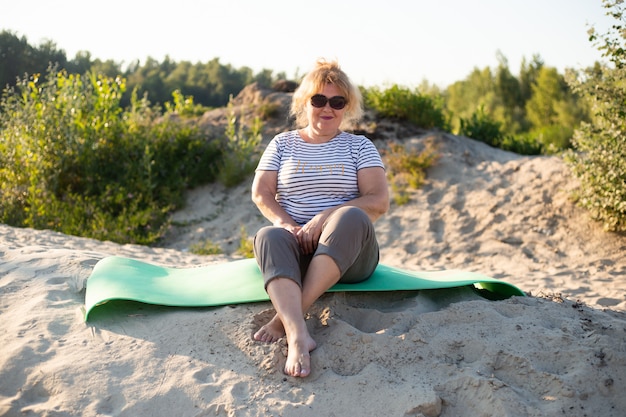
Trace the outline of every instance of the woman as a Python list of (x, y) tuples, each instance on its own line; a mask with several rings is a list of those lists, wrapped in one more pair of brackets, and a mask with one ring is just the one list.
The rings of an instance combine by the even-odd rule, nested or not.
[(389, 198), (385, 172), (379, 153), (369, 139), (342, 131), (342, 127), (359, 118), (362, 113), (361, 94), (337, 63), (318, 60), (313, 70), (306, 75), (293, 97), (291, 108), (298, 129), (278, 134), (268, 145), (258, 165), (252, 187), (252, 199), (262, 213), (272, 224), (259, 230), (255, 237), (254, 252), (265, 281), (265, 287), (276, 312), (275, 316), (254, 335), (256, 341), (274, 342), (286, 335), (288, 351), (284, 372), (291, 376), (305, 377), (311, 373), (310, 352), (317, 347), (306, 326), (304, 314), (316, 300), (337, 282), (352, 283), (366, 280), (376, 268), (379, 257), (373, 222), (388, 210)]

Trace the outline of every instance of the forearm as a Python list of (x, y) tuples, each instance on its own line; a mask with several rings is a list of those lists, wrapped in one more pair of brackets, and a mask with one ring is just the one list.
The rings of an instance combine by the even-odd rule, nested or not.
[(336, 207), (335, 210), (342, 206), (353, 206), (362, 209), (369, 217), (372, 222), (376, 221), (380, 217), (388, 211), (389, 207), (389, 200), (386, 196), (376, 195), (364, 195)]
[(357, 207), (363, 210), (369, 217), (372, 222), (374, 222), (389, 210), (389, 198), (387, 193), (383, 192), (384, 193), (370, 194), (366, 194), (326, 210), (322, 213), (325, 219), (336, 210), (342, 207), (347, 206)]
[(256, 173), (252, 186), (251, 198), (263, 216), (271, 222), (275, 226), (283, 227), (293, 232), (299, 226), (293, 219), (280, 205), (276, 200), (277, 171), (260, 171)]
[(286, 212), (278, 203), (274, 198), (267, 195), (257, 194), (253, 194), (252, 199), (255, 204), (263, 216), (275, 226), (284, 227), (297, 227), (298, 225)]

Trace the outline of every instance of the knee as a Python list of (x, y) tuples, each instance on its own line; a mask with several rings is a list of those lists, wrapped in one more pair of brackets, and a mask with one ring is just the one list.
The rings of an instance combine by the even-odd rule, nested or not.
[(362, 231), (366, 236), (373, 233), (374, 227), (372, 222), (365, 211), (357, 207), (348, 206), (337, 209), (328, 223), (330, 231), (334, 230), (335, 232), (352, 234), (358, 231)]
[(271, 241), (277, 238), (280, 234), (281, 229), (273, 226), (265, 226), (259, 229), (254, 238), (255, 241), (263, 242), (266, 241)]
[(280, 241), (289, 240), (292, 236), (290, 232), (285, 229), (280, 227), (270, 226), (265, 226), (258, 230), (254, 238), (253, 243), (255, 248), (259, 248), (271, 243), (280, 242)]
[(335, 214), (337, 217), (339, 224), (344, 223), (352, 225), (353, 227), (359, 225), (368, 226), (372, 224), (371, 220), (365, 211), (360, 208), (352, 206), (348, 206), (346, 207), (342, 207), (336, 210)]

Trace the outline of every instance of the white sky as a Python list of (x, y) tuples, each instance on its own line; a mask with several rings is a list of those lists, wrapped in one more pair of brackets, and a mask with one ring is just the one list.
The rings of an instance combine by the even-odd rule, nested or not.
[(538, 53), (547, 65), (558, 69), (586, 67), (603, 58), (588, 39), (587, 31), (591, 24), (603, 34), (614, 21), (606, 16), (601, 0), (320, 0), (302, 2), (295, 0), (179, 0), (166, 2), (161, 0), (109, 0), (102, 2), (86, 0), (67, 0), (60, 2), (45, 0), (0, 0), (0, 30), (9, 30), (36, 46), (45, 40), (51, 40), (72, 59), (78, 51), (89, 51), (92, 58), (109, 59), (125, 64), (150, 57), (160, 62), (168, 55), (175, 61), (207, 62), (215, 58), (236, 68), (248, 66), (256, 73), (263, 69), (286, 73), (289, 78), (306, 73), (317, 57), (336, 58), (356, 84), (382, 86), (393, 84), (415, 87), (425, 80), (443, 87), (465, 78), (474, 68), (497, 67), (497, 50), (507, 58), (511, 72), (517, 76), (523, 58), (529, 60)]

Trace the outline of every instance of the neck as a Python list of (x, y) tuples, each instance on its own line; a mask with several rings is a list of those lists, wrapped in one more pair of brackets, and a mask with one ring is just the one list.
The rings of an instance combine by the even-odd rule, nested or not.
[(324, 143), (329, 141), (340, 133), (339, 128), (331, 133), (327, 133), (317, 132), (312, 129), (310, 125), (305, 128), (300, 132), (303, 133), (304, 140), (311, 143)]

